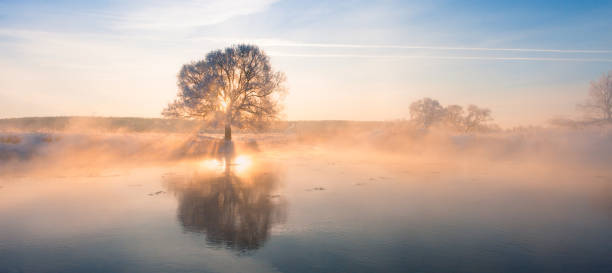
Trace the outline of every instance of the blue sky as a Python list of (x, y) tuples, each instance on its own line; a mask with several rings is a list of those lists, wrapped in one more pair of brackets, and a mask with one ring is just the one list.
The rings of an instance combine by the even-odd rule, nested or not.
[(334, 119), (387, 120), (408, 117), (409, 103), (424, 96), (435, 98), (446, 104), (475, 104), (491, 108), (497, 121), (503, 125), (542, 124), (552, 117), (579, 117), (574, 106), (586, 98), (589, 82), (612, 68), (612, 2), (608, 1), (335, 1), (276, 1), (272, 0), (234, 1), (0, 1), (0, 117), (79, 115), (156, 117), (176, 93), (176, 74), (183, 63), (201, 58), (210, 50), (241, 42), (256, 43), (270, 55), (273, 66), (287, 74), (290, 92), (286, 99), (286, 118), (291, 119)]

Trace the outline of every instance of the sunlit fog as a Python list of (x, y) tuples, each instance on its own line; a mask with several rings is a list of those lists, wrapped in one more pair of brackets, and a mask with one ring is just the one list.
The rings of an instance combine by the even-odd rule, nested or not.
[(612, 4), (605, 2), (457, 2), (353, 1), (349, 2), (289, 1), (109, 1), (69, 2), (0, 1), (0, 272), (568, 272), (612, 272), (612, 39), (607, 34), (612, 26)]

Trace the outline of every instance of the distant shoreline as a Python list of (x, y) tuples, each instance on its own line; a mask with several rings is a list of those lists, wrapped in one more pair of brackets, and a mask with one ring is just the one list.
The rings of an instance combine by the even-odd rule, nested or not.
[[(128, 132), (186, 133), (201, 131), (212, 133), (216, 133), (222, 130), (220, 126), (198, 120), (172, 119), (162, 118), (126, 117), (105, 117), (83, 116), (54, 116), (50, 117), (34, 117), (0, 118), (0, 131), (24, 131), (28, 132), (45, 131), (60, 132), (81, 131)], [(382, 125), (391, 121), (363, 121), (341, 120), (299, 120), (297, 121), (280, 121), (273, 123), (267, 131), (270, 132), (276, 132), (297, 127), (303, 128), (314, 129), (315, 126), (317, 129), (334, 128), (348, 126), (365, 127), (369, 128)]]

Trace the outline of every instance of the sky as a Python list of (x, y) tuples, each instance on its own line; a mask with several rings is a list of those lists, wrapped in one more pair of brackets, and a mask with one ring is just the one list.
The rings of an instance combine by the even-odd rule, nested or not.
[(409, 118), (409, 103), (424, 97), (436, 98), (443, 104), (474, 104), (491, 109), (495, 120), (504, 127), (523, 125), (542, 125), (552, 118), (580, 118), (576, 105), (586, 99), (590, 82), (612, 69), (612, 1), (287, 1), (283, 0), (133, 1), (105, 0), (80, 1), (66, 0), (56, 1), (0, 0), (0, 118), (34, 116), (113, 116), (160, 117), (161, 110), (177, 95), (176, 75), (183, 64), (203, 58), (209, 51), (242, 42), (259, 45), (270, 57), (273, 68), (286, 73), (289, 92), (285, 99), (284, 118), (291, 120), (392, 120)]

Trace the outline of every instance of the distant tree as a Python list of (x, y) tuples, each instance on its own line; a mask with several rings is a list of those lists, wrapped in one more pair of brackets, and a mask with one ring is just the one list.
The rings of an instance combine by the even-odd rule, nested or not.
[(586, 103), (577, 106), (582, 109), (589, 118), (596, 122), (603, 122), (612, 123), (612, 70), (602, 76), (599, 80), (591, 82), (589, 93), (589, 97)]
[(469, 133), (494, 128), (495, 126), (489, 123), (492, 119), (490, 110), (485, 108), (481, 108), (475, 105), (469, 105), (465, 111), (463, 107), (456, 105), (449, 105), (444, 107), (436, 100), (429, 98), (424, 98), (414, 102), (410, 106), (410, 110), (411, 120), (420, 127), (426, 129), (434, 125), (442, 125), (449, 129)]
[(548, 121), (549, 124), (555, 127), (567, 128), (571, 128), (576, 129), (583, 127), (585, 123), (580, 121), (567, 118), (560, 117), (556, 117), (549, 120)]
[(436, 100), (429, 98), (424, 98), (414, 102), (410, 106), (410, 113), (411, 119), (423, 128), (428, 128), (435, 123), (441, 121), (444, 116), (444, 109), (440, 103)]
[(458, 105), (449, 105), (444, 108), (444, 121), (446, 125), (450, 128), (455, 129), (453, 130), (463, 131), (464, 123), (464, 108)]
[(208, 53), (204, 60), (183, 65), (178, 75), (178, 84), (179, 90), (176, 99), (163, 110), (162, 115), (166, 117), (194, 119), (221, 122), (225, 125), (225, 140), (231, 140), (231, 127), (235, 126), (239, 128), (249, 127), (254, 128), (262, 128), (272, 120), (276, 119), (280, 110), (279, 102), (285, 91), (283, 84), (286, 78), (282, 72), (276, 72), (272, 70), (268, 56), (256, 46), (241, 44)]
[(485, 108), (481, 108), (475, 105), (469, 105), (467, 109), (467, 113), (464, 119), (464, 131), (469, 133), (474, 131), (481, 130), (486, 128), (488, 122), (492, 120), (491, 114), (490, 110)]

